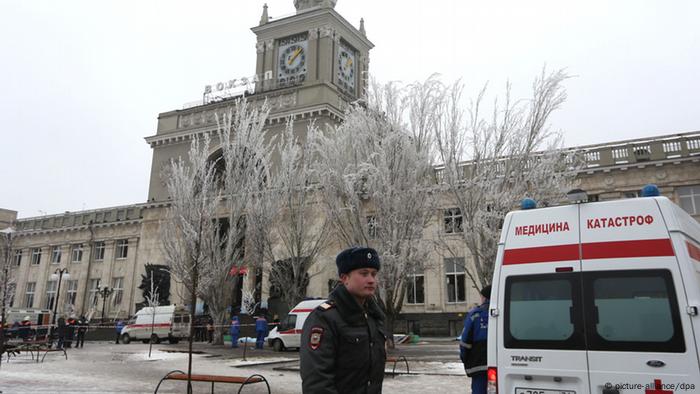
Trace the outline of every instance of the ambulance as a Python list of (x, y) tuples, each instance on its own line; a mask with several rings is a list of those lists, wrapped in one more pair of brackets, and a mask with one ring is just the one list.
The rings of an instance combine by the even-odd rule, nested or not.
[(499, 243), (489, 308), (488, 355), (488, 394), (580, 394), (584, 393), (625, 394), (629, 393), (660, 394), (700, 392), (700, 366), (697, 341), (700, 337), (700, 224), (666, 197), (658, 197), (658, 189), (648, 186), (643, 189), (645, 197), (605, 202), (584, 203), (512, 212), (505, 217)]
[(124, 344), (128, 344), (133, 340), (141, 340), (144, 344), (150, 341), (154, 343), (160, 343), (161, 340), (166, 339), (172, 344), (178, 343), (180, 339), (188, 338), (189, 334), (191, 321), (189, 312), (183, 306), (169, 305), (164, 306), (146, 307), (139, 310), (135, 315), (121, 331), (121, 339)]
[(293, 308), (281, 321), (278, 326), (272, 329), (267, 337), (268, 343), (275, 351), (282, 351), (288, 348), (299, 348), (301, 339), (302, 328), (307, 317), (316, 307), (326, 301), (326, 299), (303, 300)]

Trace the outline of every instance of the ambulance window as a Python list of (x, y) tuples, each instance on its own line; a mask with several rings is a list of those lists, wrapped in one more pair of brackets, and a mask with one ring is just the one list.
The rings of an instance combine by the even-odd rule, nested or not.
[(587, 309), (591, 318), (588, 323), (590, 335), (588, 347), (592, 350), (644, 351), (667, 352), (684, 352), (685, 348), (680, 321), (678, 304), (670, 271), (665, 270), (643, 270), (638, 271), (610, 271), (590, 272), (585, 274)]
[(552, 274), (509, 277), (506, 281), (505, 323), (504, 344), (508, 348), (569, 349), (583, 349), (582, 322), (580, 316), (580, 301), (579, 281), (577, 273), (565, 274)]
[(181, 319), (182, 319), (181, 315), (175, 315), (174, 319), (174, 323), (181, 323)]
[(278, 330), (282, 331), (283, 330), (294, 329), (296, 325), (297, 315), (295, 314), (288, 314), (283, 320), (281, 325), (282, 327)]

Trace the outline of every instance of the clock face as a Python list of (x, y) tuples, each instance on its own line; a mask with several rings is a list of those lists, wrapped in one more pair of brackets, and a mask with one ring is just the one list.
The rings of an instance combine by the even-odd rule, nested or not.
[(340, 86), (349, 91), (354, 91), (355, 86), (356, 60), (354, 51), (341, 46), (338, 55), (338, 82)]
[(297, 41), (299, 42), (292, 43), (279, 47), (278, 66), (278, 79), (282, 82), (291, 82), (292, 78), (296, 80), (303, 80), (307, 71), (306, 63), (307, 47), (307, 41)]

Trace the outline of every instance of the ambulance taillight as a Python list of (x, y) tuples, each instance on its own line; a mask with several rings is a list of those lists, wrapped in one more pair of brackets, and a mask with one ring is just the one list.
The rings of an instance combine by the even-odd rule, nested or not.
[(487, 372), (487, 393), (490, 394), (497, 394), (498, 392), (497, 377), (497, 368), (495, 367), (488, 367)]

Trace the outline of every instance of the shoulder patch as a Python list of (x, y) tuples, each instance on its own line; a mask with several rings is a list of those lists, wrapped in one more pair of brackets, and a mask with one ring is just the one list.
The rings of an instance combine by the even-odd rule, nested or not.
[(315, 326), (311, 328), (311, 329), (309, 341), (309, 347), (313, 350), (317, 350), (320, 346), (324, 330), (321, 326)]
[(318, 309), (325, 311), (331, 309), (335, 306), (334, 302), (330, 301), (328, 301), (319, 305)]

